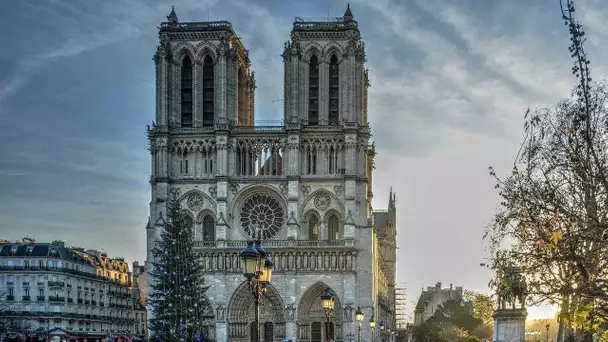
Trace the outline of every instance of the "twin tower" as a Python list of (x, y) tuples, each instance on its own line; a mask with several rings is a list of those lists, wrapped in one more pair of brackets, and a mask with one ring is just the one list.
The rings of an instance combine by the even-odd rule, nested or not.
[[(254, 126), (254, 102), (255, 80), (247, 50), (233, 29), (231, 23), (225, 21), (181, 23), (173, 9), (166, 21), (160, 25), (160, 43), (154, 58), (157, 65), (157, 126), (171, 128), (188, 128), (213, 127), (217, 125)], [(342, 18), (334, 21), (312, 22), (297, 18), (294, 23), (290, 41), (286, 42), (283, 54), (284, 62), (284, 124), (299, 124), (307, 126), (341, 126), (353, 128), (367, 125), (367, 99), (368, 75), (364, 67), (365, 51), (357, 23), (348, 7)]]

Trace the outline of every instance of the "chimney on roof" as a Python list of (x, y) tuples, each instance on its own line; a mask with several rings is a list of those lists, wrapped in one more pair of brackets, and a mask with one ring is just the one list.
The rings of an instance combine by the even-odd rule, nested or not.
[(461, 286), (457, 286), (456, 289), (456, 291), (461, 297), (463, 293), (463, 287)]

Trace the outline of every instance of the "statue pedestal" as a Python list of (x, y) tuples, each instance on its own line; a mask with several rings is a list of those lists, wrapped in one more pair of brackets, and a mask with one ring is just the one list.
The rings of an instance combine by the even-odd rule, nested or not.
[(525, 323), (527, 315), (527, 310), (524, 308), (517, 308), (515, 309), (499, 309), (495, 311), (493, 315), (494, 319), (494, 327), (493, 342), (525, 342)]

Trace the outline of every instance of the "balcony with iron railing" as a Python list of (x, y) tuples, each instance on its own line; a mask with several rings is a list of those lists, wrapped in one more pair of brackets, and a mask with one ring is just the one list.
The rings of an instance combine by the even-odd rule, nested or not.
[[(9, 272), (13, 271), (18, 272), (54, 272), (66, 274), (79, 276), (97, 280), (106, 281), (110, 281), (116, 285), (128, 287), (132, 287), (133, 285), (132, 281), (122, 281), (103, 276), (98, 275), (95, 273), (71, 269), (66, 267), (28, 266), (4, 266), (0, 266), (0, 272)], [(65, 285), (57, 285), (62, 287)], [(80, 289), (83, 287), (79, 286), (78, 288)], [(61, 283), (66, 284), (63, 282), (56, 282)]]
[(65, 282), (61, 281), (48, 281), (48, 286), (51, 288), (63, 288), (65, 286)]
[(49, 296), (48, 298), (49, 302), (57, 303), (64, 302), (65, 302), (65, 297), (55, 296)]

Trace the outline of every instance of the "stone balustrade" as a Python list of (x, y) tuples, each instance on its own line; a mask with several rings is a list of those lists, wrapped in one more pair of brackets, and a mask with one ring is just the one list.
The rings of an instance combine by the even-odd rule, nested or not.
[[(274, 265), (273, 272), (277, 273), (290, 272), (356, 272), (357, 253), (353, 240), (266, 240), (262, 245), (269, 253)], [(199, 252), (201, 265), (206, 272), (217, 272), (242, 273), (242, 268), (240, 252), (246, 245), (247, 241), (199, 241), (195, 243), (195, 248)]]

